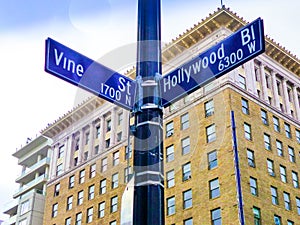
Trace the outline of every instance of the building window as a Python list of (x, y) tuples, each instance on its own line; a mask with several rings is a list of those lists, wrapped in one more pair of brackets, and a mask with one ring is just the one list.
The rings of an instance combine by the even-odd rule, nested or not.
[(175, 196), (171, 196), (173, 197), (167, 198), (167, 214), (168, 216), (171, 215), (175, 214)]
[(56, 176), (58, 176), (62, 174), (63, 172), (63, 164), (59, 164), (58, 166), (57, 164), (56, 172)]
[(293, 148), (289, 146), (288, 145), (288, 150), (289, 158), (290, 162), (296, 163), (294, 162), (296, 162), (295, 157), (294, 148)]
[(188, 190), (183, 192), (183, 209), (187, 209), (192, 207), (192, 190), (190, 189)]
[(58, 203), (56, 203), (52, 205), (52, 217), (56, 217), (58, 213)]
[(118, 151), (116, 152), (114, 152), (113, 155), (113, 166), (115, 166), (119, 164), (120, 160), (119, 161), (120, 152)]
[(54, 196), (58, 196), (60, 191), (60, 183), (59, 183), (55, 185), (54, 190)]
[(188, 154), (190, 151), (190, 138), (188, 137), (186, 138), (181, 141), (182, 149), (182, 155)]
[(124, 171), (124, 183), (128, 183), (131, 177), (132, 173), (132, 168), (133, 167), (129, 166), (125, 168)]
[(112, 221), (108, 224), (111, 225), (117, 225), (117, 224), (116, 220)]
[(92, 178), (96, 176), (96, 164), (94, 164), (90, 166), (90, 178)]
[(73, 188), (75, 183), (75, 176), (73, 175), (69, 177), (69, 189)]
[(105, 172), (107, 169), (107, 158), (103, 158), (101, 161), (101, 172)]
[(67, 205), (66, 210), (71, 210), (72, 209), (73, 201), (73, 196), (69, 196), (67, 199)]
[(22, 215), (29, 211), (30, 207), (30, 203), (29, 200), (27, 200), (22, 203), (21, 204), (20, 215)]
[(98, 218), (103, 218), (105, 215), (105, 202), (101, 202), (100, 204), (99, 202), (98, 209)]
[(85, 170), (84, 169), (80, 171), (79, 174), (79, 184), (80, 184), (84, 183), (85, 177)]
[(247, 148), (247, 153), (248, 165), (252, 167), (255, 167), (255, 161), (254, 152), (252, 150), (248, 149)]
[(277, 215), (274, 215), (274, 224), (277, 225), (282, 225), (281, 221), (281, 217)]
[(122, 112), (118, 114), (118, 126), (122, 125), (123, 117), (123, 113)]
[(299, 144), (300, 142), (300, 131), (296, 129), (296, 139)]
[(253, 207), (253, 211), (254, 221), (254, 225), (262, 225), (261, 222), (261, 216), (260, 209), (255, 207)]
[(251, 126), (249, 124), (245, 123), (244, 124), (244, 135), (247, 140), (252, 140), (251, 130)]
[(190, 162), (182, 166), (182, 173), (183, 181), (185, 181), (191, 179), (191, 166)]
[(99, 193), (102, 194), (106, 193), (106, 179), (104, 179), (100, 181), (100, 189)]
[(166, 161), (169, 162), (173, 161), (174, 159), (174, 145), (172, 145), (166, 148), (166, 155), (167, 153), (166, 157)]
[(174, 170), (170, 170), (172, 171), (168, 171), (166, 174), (167, 178), (167, 188), (171, 188), (171, 187), (175, 186), (175, 174)]
[(89, 137), (90, 133), (88, 132), (86, 132), (85, 135), (85, 145), (88, 145), (89, 141)]
[(280, 132), (280, 126), (279, 119), (277, 117), (273, 116), (273, 119), (274, 129), (276, 132)]
[(207, 127), (206, 128), (206, 133), (207, 143), (209, 143), (217, 139), (216, 138), (215, 124), (213, 124)]
[(120, 133), (117, 133), (117, 142), (120, 142), (122, 139), (122, 132), (118, 132)]
[(297, 212), (299, 216), (300, 214), (300, 198), (296, 197), (296, 202)]
[(290, 220), (288, 220), (287, 223), (287, 225), (294, 225), (294, 222)]
[(287, 182), (286, 172), (286, 168), (284, 166), (280, 165), (280, 173), (281, 181), (285, 183)]
[(64, 157), (65, 146), (63, 145), (59, 147), (58, 156), (58, 158), (60, 158)]
[(71, 217), (67, 218), (65, 220), (65, 225), (71, 225)]
[(99, 145), (96, 145), (94, 148), (94, 153), (96, 156), (99, 152)]
[(255, 196), (258, 196), (258, 190), (257, 183), (257, 179), (256, 179), (252, 177), (250, 177), (250, 193)]
[(96, 138), (99, 139), (101, 135), (101, 131), (100, 126), (97, 126), (96, 129)]
[(82, 213), (81, 212), (76, 214), (76, 218), (75, 225), (81, 225), (82, 223)]
[(118, 186), (118, 173), (116, 173), (112, 175), (112, 189), (119, 187)]
[(220, 190), (219, 181), (217, 177), (216, 179), (214, 179), (210, 181), (209, 182), (210, 194), (210, 198), (212, 199), (220, 196)]
[(277, 140), (276, 139), (276, 144), (277, 152), (279, 156), (283, 157), (283, 146), (281, 141)]
[(111, 130), (111, 119), (107, 119), (109, 120), (106, 120), (106, 132), (112, 131)]
[(276, 187), (271, 186), (271, 194), (272, 204), (277, 205), (279, 204), (278, 200), (278, 196), (277, 189)]
[(216, 208), (216, 209), (211, 210), (211, 224), (214, 225), (221, 225), (222, 223), (221, 213), (221, 209), (220, 208)]
[(208, 169), (210, 170), (217, 167), (218, 165), (217, 155), (217, 151), (215, 150), (213, 151), (208, 153)]
[(111, 213), (112, 213), (117, 211), (118, 205), (118, 196), (115, 196), (111, 198), (111, 211), (110, 209)]
[(194, 219), (190, 218), (183, 221), (185, 222), (182, 224), (187, 225), (193, 225), (193, 220)]
[(83, 156), (85, 162), (88, 158), (88, 151), (85, 151), (84, 154), (84, 158)]
[(286, 137), (289, 138), (293, 137), (291, 135), (291, 129), (289, 124), (285, 123), (284, 124)]
[(166, 137), (169, 137), (173, 135), (174, 133), (174, 124), (172, 120), (171, 122), (167, 123), (166, 126)]
[(242, 112), (245, 114), (249, 115), (250, 114), (249, 111), (249, 105), (248, 100), (247, 100), (243, 98), (241, 99), (242, 105)]
[(105, 147), (108, 148), (109, 148), (110, 144), (110, 138), (109, 138), (105, 140)]
[(79, 150), (80, 140), (81, 139), (77, 138), (75, 140), (75, 151)]
[(271, 146), (270, 135), (269, 135), (265, 133), (264, 134), (264, 143), (265, 149), (270, 150), (271, 150)]
[(187, 113), (181, 116), (181, 130), (184, 130), (188, 128), (189, 126), (189, 114)]
[(205, 113), (205, 117), (208, 117), (214, 114), (214, 104), (213, 100), (211, 100), (209, 101), (205, 103), (204, 102)]
[(94, 199), (94, 195), (95, 187), (96, 186), (93, 185), (89, 186), (88, 191), (88, 200)]
[(263, 124), (268, 125), (268, 119), (267, 112), (266, 111), (261, 109), (261, 117)]
[(290, 194), (286, 192), (283, 192), (284, 201), (285, 209), (287, 210), (291, 210), (291, 209)]
[(127, 159), (131, 158), (132, 154), (132, 146), (126, 146), (125, 149), (125, 160), (129, 160)]
[(82, 191), (84, 190), (78, 192), (77, 202), (77, 205), (81, 205), (83, 202), (83, 198), (84, 192)]
[(242, 89), (246, 89), (246, 81), (245, 77), (239, 74), (238, 77), (238, 84)]
[(292, 177), (293, 185), (295, 188), (299, 188), (299, 184), (298, 173), (293, 171), (292, 171)]
[(268, 172), (270, 176), (275, 176), (274, 169), (274, 164), (272, 160), (268, 159), (267, 160), (267, 166)]
[(91, 207), (87, 209), (87, 215), (86, 222), (89, 223), (93, 221), (93, 207)]
[(78, 164), (78, 157), (74, 157), (74, 166), (77, 166)]

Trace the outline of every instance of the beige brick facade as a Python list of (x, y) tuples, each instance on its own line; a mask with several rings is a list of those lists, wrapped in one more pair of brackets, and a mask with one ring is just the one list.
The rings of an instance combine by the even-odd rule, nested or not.
[[(276, 217), (283, 224), (300, 224), (300, 193), (299, 188), (300, 160), (299, 153), (300, 145), (299, 70), (292, 67), (279, 65), (290, 57), (299, 66), (299, 61), (286, 52), (286, 58), (278, 59), (270, 52), (281, 51), (266, 37), (267, 50), (265, 54), (245, 64), (207, 85), (183, 99), (164, 109), (165, 138), (164, 142), (165, 178), (165, 220), (167, 225), (182, 224), (188, 219), (192, 219), (194, 225), (220, 224), (235, 225), (239, 224), (239, 215), (230, 111), (234, 111), (235, 117), (242, 186), (244, 212), (246, 224), (255, 224), (254, 219), (261, 222), (256, 224), (272, 225)], [(71, 224), (75, 224), (77, 214), (82, 213), (81, 224), (115, 224), (120, 224), (121, 199), (126, 184), (124, 180), (126, 167), (132, 164), (132, 156), (128, 161), (125, 156), (127, 141), (126, 128), (129, 122), (123, 119), (123, 125), (117, 125), (116, 118), (119, 111), (111, 106), (93, 99), (88, 101), (73, 112), (77, 116), (72, 129), (63, 122), (64, 118), (45, 129), (44, 134), (54, 139), (53, 151), (57, 151), (63, 143), (73, 143), (68, 145), (65, 155), (73, 158), (78, 156), (80, 162), (76, 165), (66, 160), (68, 166), (64, 167), (62, 174), (58, 175), (55, 167), (64, 160), (55, 158), (52, 164), (52, 177), (48, 184), (44, 220), (45, 225), (54, 224), (58, 225), (66, 224), (66, 218), (71, 218)], [(225, 8), (219, 10), (175, 41), (164, 49), (163, 61), (182, 62), (181, 57), (185, 54), (171, 48), (180, 42), (193, 50), (202, 51), (207, 43), (212, 44), (229, 30), (234, 31), (243, 25), (244, 21)], [(78, 136), (83, 137), (87, 129), (90, 129), (92, 138), (80, 147), (87, 150), (80, 150), (74, 154), (74, 141), (65, 141)], [(112, 131), (104, 132), (106, 118), (112, 119)], [(100, 182), (106, 178), (106, 194), (99, 194)], [(272, 203), (271, 187), (277, 191), (278, 204)], [(114, 196), (118, 197), (116, 212), (111, 212), (112, 200)], [(119, 165), (113, 165), (113, 154), (119, 150)], [(113, 175), (118, 173), (118, 188), (112, 188)], [(94, 185), (94, 199), (88, 200), (89, 187)], [(99, 205), (105, 201), (104, 217), (99, 216)], [(96, 163), (96, 175), (90, 179), (90, 167)], [(85, 170), (85, 181), (79, 185), (79, 172)], [(76, 204), (80, 190), (84, 192), (82, 205)], [(273, 116), (279, 120), (280, 132), (275, 131)], [(67, 210), (67, 201), (69, 196), (73, 196), (72, 209)], [(107, 158), (107, 171), (101, 172), (103, 158)], [(69, 188), (69, 179), (73, 174), (75, 178), (74, 188)], [(276, 144), (281, 142), (283, 155), (279, 156)], [(93, 207), (92, 221), (88, 223), (88, 210)], [(270, 149), (266, 149), (265, 135), (270, 137)], [(55, 186), (60, 183), (59, 196), (54, 196)], [(270, 169), (267, 165), (268, 160), (273, 162), (273, 172), (270, 176)], [(103, 128), (98, 138), (96, 134), (97, 124)], [(168, 133), (166, 125), (173, 122), (173, 129)], [(106, 145), (100, 142), (111, 138), (111, 144)], [(116, 135), (121, 129), (123, 135), (121, 141)], [(100, 146), (100, 152), (92, 153), (96, 145)], [(89, 151), (87, 159), (80, 154)], [(291, 137), (286, 136), (289, 125)], [(91, 111), (91, 100), (96, 106)], [(174, 183), (168, 188), (169, 178)], [(245, 78), (245, 83), (241, 83), (240, 77)], [(209, 100), (210, 112), (206, 112)], [(183, 117), (187, 123), (182, 125)], [(174, 170), (174, 175), (167, 176)], [(186, 194), (190, 189), (192, 194)], [(196, 39), (197, 43), (190, 42)], [(264, 119), (261, 110), (265, 113)]]

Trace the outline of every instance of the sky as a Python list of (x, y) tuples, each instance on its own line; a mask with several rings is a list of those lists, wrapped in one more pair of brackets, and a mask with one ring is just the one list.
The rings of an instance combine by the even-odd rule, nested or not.
[[(44, 71), (45, 49), (45, 40), (49, 37), (73, 49), (94, 60), (99, 60), (118, 71), (123, 71), (135, 65), (135, 50), (133, 46), (136, 42), (137, 32), (137, 0), (26, 0), (0, 0), (0, 66), (1, 86), (0, 91), (1, 113), (0, 122), (1, 126), (0, 179), (0, 219), (4, 220), (8, 217), (2, 213), (5, 204), (12, 200), (12, 196), (18, 188), (15, 179), (20, 175), (21, 167), (17, 165), (17, 161), (12, 155), (15, 151), (25, 145), (27, 137), (35, 138), (42, 129), (66, 113), (81, 102), (83, 93), (77, 88), (49, 74)], [(299, 12), (300, 0), (253, 0), (249, 1), (231, 0), (223, 0), (223, 4), (245, 20), (251, 22), (260, 16), (264, 21), (265, 34), (300, 58), (299, 29), (300, 16)], [(215, 11), (221, 6), (221, 0), (162, 0), (162, 42), (168, 43), (190, 28)], [(117, 54), (120, 52), (124, 53), (124, 46), (130, 46), (131, 54)], [(111, 60), (112, 54), (116, 60)]]

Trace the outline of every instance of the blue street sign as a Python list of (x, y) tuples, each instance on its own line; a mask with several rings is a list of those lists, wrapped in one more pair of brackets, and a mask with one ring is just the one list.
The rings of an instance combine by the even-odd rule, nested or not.
[(72, 84), (82, 88), (128, 110), (131, 110), (134, 104), (135, 90), (135, 83), (131, 79), (112, 70), (97, 62), (92, 60), (81, 54), (57, 42), (50, 38), (46, 39), (46, 52), (45, 71)]
[(213, 80), (223, 75), (249, 60), (264, 52), (265, 48), (263, 25), (263, 20), (259, 18), (231, 35), (216, 45), (210, 48), (193, 59), (174, 70), (163, 77), (160, 82), (162, 97), (162, 105), (165, 107), (203, 86)]

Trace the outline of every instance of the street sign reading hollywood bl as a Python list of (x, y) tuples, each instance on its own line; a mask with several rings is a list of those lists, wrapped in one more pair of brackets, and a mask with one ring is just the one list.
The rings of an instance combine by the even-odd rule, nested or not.
[(50, 38), (46, 39), (46, 54), (45, 71), (46, 71), (72, 84), (80, 87), (84, 89), (124, 108), (128, 110), (131, 110), (134, 104), (135, 84), (131, 79), (112, 70), (97, 62), (92, 60), (85, 56), (69, 48)]
[(265, 46), (263, 27), (263, 20), (259, 18), (258, 19), (237, 31), (216, 45), (210, 48), (196, 57), (163, 77), (160, 82), (160, 86), (162, 95), (162, 105), (165, 107), (194, 91), (206, 84), (230, 71), (260, 54), (264, 52)]

